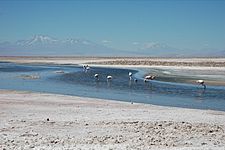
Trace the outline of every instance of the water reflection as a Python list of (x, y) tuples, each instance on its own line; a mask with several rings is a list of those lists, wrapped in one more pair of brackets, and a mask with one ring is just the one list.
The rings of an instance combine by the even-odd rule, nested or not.
[(202, 88), (201, 89), (197, 89), (196, 94), (196, 100), (199, 100), (197, 101), (202, 102), (204, 99), (204, 95), (206, 91), (206, 89)]

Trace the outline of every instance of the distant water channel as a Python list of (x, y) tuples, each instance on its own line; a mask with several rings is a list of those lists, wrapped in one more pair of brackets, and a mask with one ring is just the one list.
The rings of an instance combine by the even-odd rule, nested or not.
[[(225, 111), (225, 86), (208, 86), (205, 90), (200, 86), (189, 84), (179, 83), (173, 82), (173, 80), (165, 82), (156, 80), (144, 83), (143, 77), (146, 72), (142, 69), (138, 70), (122, 69), (114, 68), (92, 67), (88, 71), (84, 71), (82, 66), (74, 65), (66, 65), (20, 64), (1, 62), (0, 65), (0, 89), (19, 90), (54, 93), (60, 94), (71, 95), (86, 97), (100, 98), (138, 103), (145, 103), (158, 105), (179, 107), (203, 109), (209, 109)], [(136, 82), (129, 80), (128, 72), (132, 72), (134, 76), (138, 81)], [(113, 79), (107, 82), (106, 77), (107, 75), (111, 75)], [(95, 80), (94, 76), (97, 72), (99, 75), (99, 80)], [(155, 71), (148, 68), (148, 72)]]

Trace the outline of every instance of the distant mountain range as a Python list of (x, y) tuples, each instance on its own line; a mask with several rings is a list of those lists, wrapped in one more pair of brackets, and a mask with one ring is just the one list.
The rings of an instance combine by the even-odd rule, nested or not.
[(192, 56), (199, 57), (225, 57), (225, 50), (218, 51), (206, 50), (192, 52), (178, 49), (173, 47), (168, 46), (164, 44), (154, 43), (150, 43), (137, 47), (132, 50), (127, 51), (110, 48), (104, 45), (98, 44), (89, 40), (76, 38), (77, 39), (58, 39), (43, 35), (34, 35), (31, 39), (25, 40), (19, 40), (13, 43), (9, 42), (0, 42), (0, 56), (140, 56), (163, 57), (194, 57)]
[(6, 42), (4, 42), (0, 43), (0, 55), (10, 56), (14, 55), (15, 56), (25, 56), (36, 55), (43, 56), (47, 55), (58, 56), (64, 55), (65, 56), (70, 55), (87, 55), (92, 56), (92, 55), (96, 56), (100, 55), (103, 56), (108, 54), (109, 53), (111, 54), (120, 53), (120, 51), (107, 47), (103, 45), (97, 44), (88, 40), (84, 39), (69, 39), (61, 40), (47, 36), (41, 35), (36, 35), (30, 39), (26, 40), (19, 40), (14, 43)]

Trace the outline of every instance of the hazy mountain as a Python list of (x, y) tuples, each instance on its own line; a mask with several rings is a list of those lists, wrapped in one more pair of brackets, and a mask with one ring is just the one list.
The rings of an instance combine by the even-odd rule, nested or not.
[(19, 40), (13, 43), (7, 42), (0, 42), (0, 55), (5, 56), (33, 56), (37, 55), (42, 56), (69, 56), (73, 55), (90, 56), (139, 56), (162, 57), (225, 57), (225, 50), (202, 49), (198, 51), (178, 49), (164, 44), (153, 42), (149, 42), (141, 44), (137, 44), (133, 48), (133, 50), (129, 50), (125, 51), (110, 48), (105, 45), (98, 44), (89, 40), (77, 38), (65, 39), (58, 39), (47, 36), (41, 35), (36, 35), (31, 38), (26, 40)]
[(64, 39), (62, 40), (42, 35), (36, 35), (30, 39), (24, 40), (19, 40), (14, 43), (6, 42), (4, 42), (0, 43), (0, 55), (13, 55), (17, 56), (17, 55), (21, 56), (23, 55), (27, 56), (34, 55), (51, 55), (55, 56), (62, 55), (82, 55), (97, 56), (101, 56), (118, 54), (122, 53), (121, 51), (110, 48), (93, 42), (85, 39)]
[(143, 56), (162, 57), (225, 57), (225, 50), (218, 50), (211, 48), (196, 50), (180, 49), (173, 47), (169, 46), (165, 44), (153, 42), (147, 42), (149, 43), (139, 44), (138, 45), (137, 50), (133, 50), (132, 53), (138, 56)]
[(145, 43), (141, 45), (140, 44), (138, 48), (137, 46), (137, 49), (132, 52), (136, 54), (137, 55), (145, 56), (162, 57), (181, 57), (186, 56), (186, 54), (187, 52), (183, 50), (172, 47), (165, 44), (158, 43), (152, 42), (148, 42), (150, 43)]
[(59, 40), (51, 38), (51, 37), (40, 35), (36, 35), (32, 38), (27, 40), (20, 40), (16, 42), (16, 45), (23, 46), (38, 46), (43, 45), (56, 44), (61, 41), (59, 41)]
[(195, 54), (196, 56), (205, 57), (225, 57), (225, 50), (218, 50), (208, 49), (204, 49), (200, 51), (196, 51)]

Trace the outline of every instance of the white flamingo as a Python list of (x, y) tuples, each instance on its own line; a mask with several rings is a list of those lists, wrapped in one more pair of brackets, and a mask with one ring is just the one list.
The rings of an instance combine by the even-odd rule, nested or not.
[(196, 83), (198, 83), (198, 84), (203, 86), (205, 90), (206, 88), (206, 86), (204, 80), (197, 80)]
[(112, 76), (108, 75), (107, 77), (107, 81), (111, 80), (112, 78)]
[(83, 70), (86, 71), (90, 70), (90, 67), (87, 65), (83, 65)]
[(149, 75), (145, 76), (144, 82), (147, 82), (149, 80), (154, 80), (156, 76), (152, 75)]
[(98, 81), (99, 77), (99, 74), (95, 74), (94, 76)]
[(90, 68), (87, 64), (86, 69), (87, 70), (91, 69)]
[(128, 72), (130, 73), (128, 74), (131, 81), (132, 79), (132, 72)]
[(85, 72), (86, 69), (86, 65), (83, 65), (83, 69)]

